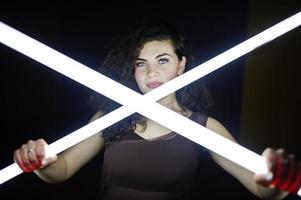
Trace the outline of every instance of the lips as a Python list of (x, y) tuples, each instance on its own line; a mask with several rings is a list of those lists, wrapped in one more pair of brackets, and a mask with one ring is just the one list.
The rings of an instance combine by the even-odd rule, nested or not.
[(160, 87), (159, 86), (163, 84), (161, 82), (153, 81), (146, 84), (149, 88), (153, 89), (154, 88)]

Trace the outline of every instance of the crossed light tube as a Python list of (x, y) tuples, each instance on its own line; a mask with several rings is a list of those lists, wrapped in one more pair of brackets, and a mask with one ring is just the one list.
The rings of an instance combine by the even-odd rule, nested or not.
[[(238, 164), (255, 173), (263, 174), (267, 174), (268, 170), (265, 159), (261, 156), (237, 144), (169, 109), (155, 102), (156, 101), (194, 81), (264, 44), (297, 27), (301, 24), (301, 12), (292, 16), (236, 46), (215, 57), (191, 70), (144, 95), (142, 95), (122, 85), (70, 58), (25, 35), (22, 33), (0, 22), (0, 42), (37, 61), (102, 94), (125, 106), (119, 108), (91, 123), (83, 127), (47, 146), (47, 155), (57, 154), (102, 130), (107, 127), (132, 114), (137, 112), (153, 120), (195, 142), (220, 155)], [(0, 184), (22, 173), (22, 170), (14, 163), (0, 171)], [(297, 193), (301, 196), (301, 188)]]

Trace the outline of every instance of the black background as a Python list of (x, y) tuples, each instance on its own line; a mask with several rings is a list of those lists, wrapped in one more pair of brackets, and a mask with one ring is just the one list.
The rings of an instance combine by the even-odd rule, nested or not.
[[(149, 1), (134, 1), (123, 3), (116, 1), (93, 3), (83, 1), (68, 3), (57, 3), (53, 1), (30, 1), (25, 2), (11, 1), (1, 4), (1, 21), (90, 67), (95, 69), (101, 64), (110, 48), (115, 34), (131, 24), (153, 19), (162, 19), (172, 22), (181, 29), (193, 45), (198, 63), (201, 63), (247, 38), (248, 1), (187, 1), (183, 2)], [(91, 91), (85, 87), (1, 44), (1, 91), (0, 118), (1, 124), (0, 161), (0, 169), (11, 164), (13, 151), (29, 139), (44, 138), (50, 143), (64, 136), (82, 126), (87, 122), (93, 113), (86, 103)], [(7, 182), (0, 186), (0, 199), (72, 199), (94, 199), (99, 187), (99, 172), (101, 168), (101, 155), (86, 166), (66, 183), (51, 185), (43, 182), (33, 174), (23, 174)], [(205, 77), (215, 99), (215, 107), (211, 110), (211, 114), (225, 125), (235, 137), (238, 137), (241, 94), (241, 87), (243, 80), (243, 65), (245, 57), (241, 57), (223, 68)], [(232, 198), (251, 199), (256, 198), (235, 180), (208, 160), (207, 169), (213, 173), (199, 186), (206, 188), (205, 184), (209, 184), (214, 190), (206, 189), (205, 195), (213, 195), (207, 198)]]

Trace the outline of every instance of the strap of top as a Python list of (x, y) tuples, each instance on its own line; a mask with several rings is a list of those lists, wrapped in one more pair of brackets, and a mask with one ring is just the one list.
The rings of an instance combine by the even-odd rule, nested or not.
[[(205, 114), (197, 112), (193, 112), (189, 119), (198, 123), (203, 126), (207, 126), (206, 125), (208, 119), (208, 116)], [(154, 138), (146, 140), (146, 141), (162, 141), (170, 139), (176, 136), (177, 134), (177, 133), (173, 131), (169, 133), (162, 136), (161, 136)], [(133, 132), (130, 132), (130, 133), (124, 136), (123, 136), (122, 140), (144, 140), (146, 139), (144, 139)]]

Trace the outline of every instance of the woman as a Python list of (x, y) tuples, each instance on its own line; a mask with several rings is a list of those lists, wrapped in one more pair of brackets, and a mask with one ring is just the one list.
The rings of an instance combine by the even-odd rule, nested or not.
[[(69, 178), (104, 148), (104, 162), (102, 174), (102, 188), (98, 199), (192, 199), (195, 195), (197, 190), (196, 175), (200, 166), (199, 157), (207, 150), (153, 121), (137, 114), (135, 114), (127, 118), (61, 153), (57, 156), (45, 157), (45, 147), (47, 143), (42, 139), (34, 141), (30, 140), (14, 153), (14, 158), (18, 165), (26, 172), (34, 171), (40, 178), (49, 183), (61, 182)], [(173, 27), (166, 23), (143, 25), (128, 32), (128, 34), (118, 39), (103, 65), (99, 70), (125, 85), (143, 94), (159, 87), (163, 84), (187, 71), (191, 65), (191, 58), (189, 49), (180, 33)], [(206, 115), (205, 110), (210, 104), (208, 92), (202, 83), (195, 87), (187, 87), (177, 92), (160, 99), (159, 103), (233, 141), (235, 140), (222, 124), (213, 118)], [(212, 152), (208, 152), (219, 165), (236, 178), (249, 190), (260, 198), (283, 198), (288, 194), (272, 187), (271, 183), (262, 176), (256, 175)], [(91, 120), (95, 120), (118, 106), (100, 95), (93, 95), (90, 100), (98, 106), (98, 111)], [(277, 157), (284, 158), (284, 152), (267, 149), (263, 154), (267, 159), (269, 165), (273, 164), (273, 158)]]

